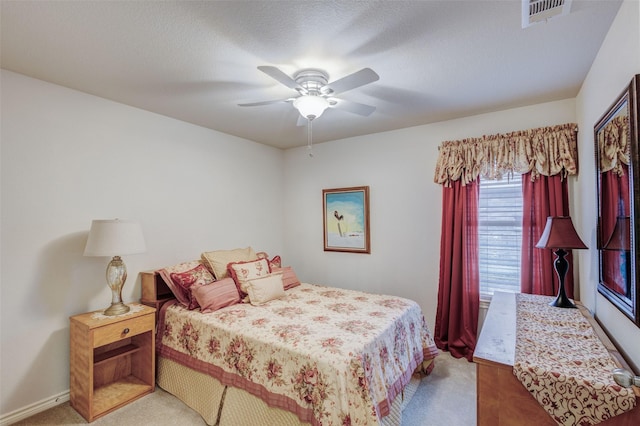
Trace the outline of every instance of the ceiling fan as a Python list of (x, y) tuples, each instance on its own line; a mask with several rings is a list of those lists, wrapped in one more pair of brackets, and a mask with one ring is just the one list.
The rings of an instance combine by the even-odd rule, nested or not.
[(319, 117), (328, 108), (335, 108), (340, 109), (363, 116), (368, 116), (377, 109), (372, 106), (337, 98), (334, 96), (379, 80), (379, 75), (370, 68), (366, 68), (329, 83), (329, 75), (323, 70), (312, 68), (306, 68), (298, 71), (291, 77), (275, 66), (258, 66), (257, 68), (285, 86), (298, 92), (297, 96), (276, 100), (237, 104), (243, 107), (260, 106), (284, 102), (292, 102), (293, 106), (300, 112), (301, 116), (309, 122)]

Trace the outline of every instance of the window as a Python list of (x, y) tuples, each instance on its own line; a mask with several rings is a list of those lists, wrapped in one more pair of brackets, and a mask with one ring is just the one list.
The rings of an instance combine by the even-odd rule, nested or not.
[(478, 237), (479, 255), (480, 294), (483, 300), (491, 297), (495, 291), (520, 292), (520, 270), (522, 227), (522, 194), (521, 175), (515, 174), (500, 180), (480, 179)]

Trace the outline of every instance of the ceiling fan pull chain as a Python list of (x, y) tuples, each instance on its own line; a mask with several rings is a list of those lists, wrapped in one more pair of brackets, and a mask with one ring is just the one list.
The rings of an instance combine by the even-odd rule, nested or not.
[(313, 119), (308, 117), (307, 135), (308, 141), (307, 148), (309, 157), (313, 159), (312, 140), (312, 123)]

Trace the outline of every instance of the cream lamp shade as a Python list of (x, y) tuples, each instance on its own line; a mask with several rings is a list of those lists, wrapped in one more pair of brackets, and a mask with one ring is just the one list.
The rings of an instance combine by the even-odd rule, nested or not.
[(119, 315), (129, 311), (129, 307), (122, 303), (121, 291), (127, 276), (126, 266), (119, 256), (146, 252), (146, 247), (141, 227), (137, 221), (116, 219), (110, 220), (93, 220), (84, 252), (84, 256), (114, 256), (107, 267), (106, 274), (107, 283), (112, 292), (112, 305), (104, 311), (104, 315)]
[(109, 256), (124, 255), (142, 253), (146, 251), (146, 247), (141, 226), (137, 221), (117, 219), (111, 220), (93, 220), (84, 253), (84, 256)]

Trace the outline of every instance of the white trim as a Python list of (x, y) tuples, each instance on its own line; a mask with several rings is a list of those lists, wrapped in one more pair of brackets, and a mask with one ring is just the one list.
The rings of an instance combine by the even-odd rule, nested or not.
[(483, 326), (484, 322), (489, 306), (491, 302), (491, 296), (486, 296), (489, 298), (481, 298), (479, 306), (478, 323), (478, 328), (477, 332), (479, 337), (481, 331)]
[(68, 390), (29, 405), (0, 417), (0, 426), (9, 425), (22, 420), (66, 402), (70, 400), (70, 394)]
[(480, 303), (479, 305), (480, 309), (488, 309), (492, 299), (491, 295), (486, 298), (481, 298)]

